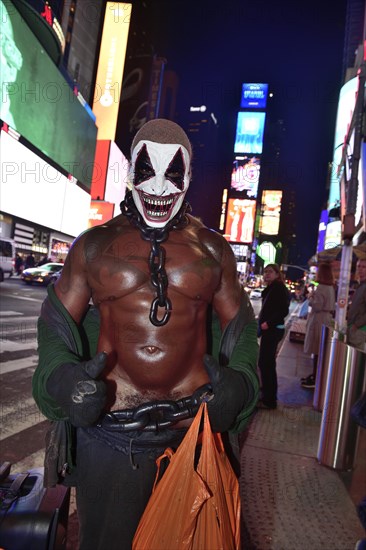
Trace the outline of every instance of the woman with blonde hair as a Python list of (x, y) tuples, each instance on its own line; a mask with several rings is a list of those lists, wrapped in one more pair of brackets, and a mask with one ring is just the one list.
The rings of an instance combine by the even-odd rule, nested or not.
[(335, 297), (334, 278), (331, 265), (328, 263), (323, 263), (318, 266), (318, 271), (316, 277), (317, 286), (315, 290), (308, 298), (311, 311), (308, 317), (304, 345), (304, 353), (313, 355), (313, 371), (310, 376), (301, 379), (301, 383), (302, 387), (310, 389), (315, 388), (317, 366), (321, 336), (322, 329), (322, 325), (330, 325), (335, 309)]

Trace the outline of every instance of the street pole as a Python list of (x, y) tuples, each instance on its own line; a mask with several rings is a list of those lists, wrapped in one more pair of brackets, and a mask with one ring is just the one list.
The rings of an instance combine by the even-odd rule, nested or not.
[[(364, 111), (364, 96), (366, 69), (365, 61), (363, 61), (358, 72), (359, 79), (357, 95), (351, 123), (345, 141), (342, 158), (342, 178), (344, 182), (346, 201), (342, 227), (342, 238), (343, 242), (342, 251), (339, 283), (335, 317), (335, 328), (340, 334), (345, 335), (347, 331), (347, 319), (346, 321), (349, 290), (349, 284), (351, 273), (353, 246), (352, 240), (356, 232), (355, 221), (355, 217), (359, 184), (359, 168), (361, 152), (362, 132), (362, 123)], [(349, 157), (347, 149), (352, 141), (353, 136), (353, 151)], [(350, 177), (347, 181), (347, 176), (349, 172), (350, 167)]]

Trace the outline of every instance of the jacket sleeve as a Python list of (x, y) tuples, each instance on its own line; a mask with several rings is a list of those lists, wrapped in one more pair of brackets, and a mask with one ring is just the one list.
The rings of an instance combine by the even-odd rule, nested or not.
[(38, 354), (39, 358), (37, 367), (32, 380), (32, 388), (33, 396), (41, 412), (50, 420), (64, 420), (65, 416), (60, 408), (49, 395), (46, 389), (46, 384), (49, 377), (58, 366), (65, 363), (78, 363), (95, 355), (97, 339), (99, 332), (99, 317), (88, 311), (80, 327), (78, 327), (57, 297), (54, 291), (53, 284), (48, 289), (48, 295), (43, 304), (37, 328)]
[(317, 313), (323, 311), (325, 306), (325, 296), (322, 291), (316, 290), (313, 295), (310, 299), (310, 304), (313, 311)]
[(364, 284), (357, 289), (354, 295), (352, 300), (352, 304), (349, 312), (348, 317), (349, 324), (354, 324), (358, 329), (366, 325), (366, 284)]
[(258, 346), (257, 333), (257, 324), (251, 304), (246, 293), (243, 293), (239, 312), (222, 333), (220, 326), (219, 319), (214, 315), (212, 325), (212, 354), (219, 362), (221, 366), (229, 367), (242, 373), (246, 381), (247, 393), (246, 405), (237, 417), (235, 424), (230, 431), (234, 433), (239, 433), (245, 428), (254, 410), (258, 399), (259, 389), (259, 381), (257, 373)]

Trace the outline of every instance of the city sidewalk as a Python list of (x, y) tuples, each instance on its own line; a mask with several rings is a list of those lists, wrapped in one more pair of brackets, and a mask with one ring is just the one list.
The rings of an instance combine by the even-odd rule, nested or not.
[(303, 344), (289, 342), (288, 334), (280, 346), (277, 362), (279, 407), (275, 410), (257, 410), (249, 427), (242, 437), (241, 463), (242, 471), (240, 482), (242, 503), (242, 549), (250, 550), (354, 550), (358, 540), (365, 538), (366, 534), (357, 515), (356, 506), (366, 494), (366, 430), (360, 428), (360, 436), (355, 469), (351, 472), (339, 472), (319, 464), (316, 457), (322, 414), (313, 408), (313, 390), (302, 389), (299, 379), (312, 373), (312, 359), (303, 353)]

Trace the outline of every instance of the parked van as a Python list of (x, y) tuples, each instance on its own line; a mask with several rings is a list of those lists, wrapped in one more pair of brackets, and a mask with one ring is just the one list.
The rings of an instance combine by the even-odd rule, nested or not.
[(15, 256), (15, 244), (12, 239), (4, 238), (0, 237), (0, 282), (2, 282), (6, 276), (10, 277), (14, 272)]

